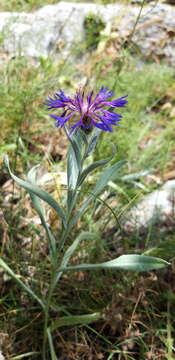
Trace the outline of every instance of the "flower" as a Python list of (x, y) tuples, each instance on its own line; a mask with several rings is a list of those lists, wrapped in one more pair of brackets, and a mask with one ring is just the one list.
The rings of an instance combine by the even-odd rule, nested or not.
[[(114, 95), (107, 87), (102, 86), (102, 87), (95, 97), (93, 91), (89, 92), (86, 97), (83, 91), (77, 91), (76, 95), (73, 97), (66, 96), (62, 90), (54, 94), (53, 97), (48, 97), (45, 103), (48, 110), (62, 109), (63, 111), (60, 116), (53, 114), (49, 114), (56, 122), (56, 127), (61, 127), (74, 118), (77, 120), (71, 127), (71, 132), (75, 129), (79, 128), (86, 129), (92, 128), (94, 126), (104, 131), (112, 132), (112, 125), (118, 125), (118, 123), (122, 117), (120, 114), (113, 112), (113, 109), (120, 107), (124, 107), (127, 102), (125, 99), (128, 95), (122, 97), (111, 101), (107, 100)], [(104, 108), (108, 107), (108, 109)]]

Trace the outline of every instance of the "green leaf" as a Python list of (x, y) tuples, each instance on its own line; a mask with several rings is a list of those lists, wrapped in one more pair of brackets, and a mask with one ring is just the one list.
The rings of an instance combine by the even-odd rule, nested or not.
[(91, 153), (92, 153), (95, 148), (99, 138), (100, 133), (101, 135), (101, 130), (97, 129), (93, 129), (92, 135), (91, 136), (88, 142), (88, 144), (85, 154), (84, 153), (84, 158), (87, 158), (90, 154)]
[(68, 189), (73, 189), (73, 191), (76, 187), (77, 181), (79, 174), (80, 169), (80, 165), (77, 161), (77, 158), (75, 154), (74, 148), (71, 146), (70, 146), (68, 151), (67, 166), (67, 177)]
[(80, 169), (81, 169), (82, 160), (81, 159), (81, 153), (82, 145), (83, 141), (82, 140), (81, 133), (79, 132), (70, 134), (69, 136), (67, 128), (65, 126), (65, 129), (70, 145), (68, 152), (67, 169), (68, 188), (71, 189), (75, 189)]
[(76, 250), (79, 244), (82, 240), (90, 239), (94, 240), (94, 238), (98, 235), (91, 233), (87, 232), (83, 232), (78, 236), (68, 248), (65, 253), (62, 260), (61, 265), (61, 267), (66, 267), (71, 257)]
[(10, 360), (20, 360), (25, 358), (29, 358), (29, 357), (38, 355), (41, 353), (37, 352), (27, 352), (29, 353), (25, 353), (12, 357), (10, 357)]
[(36, 195), (43, 200), (49, 204), (57, 213), (61, 218), (63, 222), (64, 227), (66, 227), (66, 219), (65, 215), (63, 211), (56, 201), (53, 199), (49, 193), (41, 189), (37, 186), (32, 184), (28, 181), (25, 181), (19, 178), (15, 175), (12, 172), (9, 165), (9, 161), (7, 156), (5, 156), (4, 161), (12, 178), (17, 184), (25, 189), (30, 193), (32, 193)]
[(156, 270), (164, 267), (170, 264), (168, 262), (164, 260), (159, 258), (141, 255), (136, 254), (132, 254), (130, 255), (123, 255), (115, 259), (99, 264), (83, 264), (75, 266), (62, 268), (61, 267), (60, 271), (77, 270), (86, 270), (107, 269), (114, 269), (133, 271), (141, 272), (144, 271)]
[(11, 276), (11, 278), (15, 280), (18, 285), (25, 291), (35, 300), (39, 303), (43, 310), (45, 310), (45, 306), (41, 299), (24, 283), (20, 280), (19, 276), (15, 274), (11, 268), (0, 258), (0, 265), (9, 276)]
[(94, 170), (99, 167), (106, 164), (110, 161), (112, 160), (113, 156), (113, 155), (111, 156), (106, 159), (100, 160), (93, 163), (83, 170), (83, 171), (79, 177), (78, 181), (77, 186), (80, 186), (83, 182), (87, 176), (89, 174)]
[(58, 360), (57, 356), (56, 355), (53, 343), (53, 341), (50, 328), (47, 328), (47, 335), (49, 343), (50, 350), (51, 360)]
[[(29, 192), (33, 205), (40, 218), (42, 224), (45, 229), (49, 242), (50, 250), (51, 248), (51, 256), (52, 262), (53, 264), (56, 258), (56, 241), (52, 233), (51, 232), (49, 227), (45, 219), (45, 211), (41, 203), (40, 198), (33, 193), (31, 192)], [(29, 182), (31, 182), (31, 184), (35, 185), (36, 179), (36, 171), (38, 167), (38, 165), (37, 165), (30, 170), (27, 177), (28, 177)]]
[(117, 176), (118, 174), (118, 170), (127, 162), (124, 160), (122, 160), (104, 169), (102, 173), (100, 174), (100, 178), (97, 183), (95, 187), (92, 191), (95, 197), (97, 195), (103, 190), (110, 180), (114, 180)]
[[(95, 237), (97, 237), (97, 235), (92, 233), (87, 232), (83, 232), (73, 241), (72, 245), (69, 246), (64, 255), (61, 263), (60, 268), (65, 268), (67, 265), (71, 257), (76, 250), (80, 242), (85, 239), (90, 239), (94, 240)], [(63, 273), (59, 271), (56, 277), (55, 284), (58, 282), (62, 274)]]
[(51, 327), (50, 326), (51, 331), (52, 331), (62, 326), (80, 325), (87, 324), (91, 323), (100, 319), (102, 319), (102, 314), (98, 312), (96, 313), (81, 315), (72, 315), (60, 317), (58, 320), (53, 321)]
[(101, 173), (100, 178), (97, 183), (95, 187), (91, 192), (92, 195), (87, 199), (84, 202), (77, 213), (74, 216), (69, 223), (68, 228), (69, 226), (69, 230), (71, 229), (73, 225), (77, 222), (78, 218), (84, 213), (91, 201), (95, 199), (97, 196), (104, 188), (108, 183), (110, 180), (114, 179), (118, 175), (117, 172), (126, 162), (127, 161), (120, 161), (115, 164), (109, 167), (105, 168), (103, 172)]

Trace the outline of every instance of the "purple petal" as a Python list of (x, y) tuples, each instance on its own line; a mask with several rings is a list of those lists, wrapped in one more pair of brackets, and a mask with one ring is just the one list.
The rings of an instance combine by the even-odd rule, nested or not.
[(89, 106), (91, 105), (92, 101), (93, 91), (91, 91), (87, 96), (87, 102)]
[(56, 125), (58, 128), (59, 126), (62, 127), (73, 115), (72, 113), (67, 116), (58, 116), (54, 114), (49, 114), (51, 118), (52, 117), (55, 121), (56, 120), (55, 126)]
[(124, 107), (128, 102), (129, 101), (123, 99), (125, 98), (129, 95), (125, 95), (127, 96), (124, 96), (118, 99), (113, 100), (109, 102), (107, 102), (104, 104), (110, 106), (115, 107)]
[(122, 117), (123, 116), (117, 113), (113, 112), (112, 112), (105, 110), (102, 111), (106, 118), (110, 119), (111, 120), (119, 121)]
[(112, 127), (109, 125), (102, 123), (95, 122), (93, 119), (92, 123), (94, 126), (104, 131), (107, 131), (112, 132)]

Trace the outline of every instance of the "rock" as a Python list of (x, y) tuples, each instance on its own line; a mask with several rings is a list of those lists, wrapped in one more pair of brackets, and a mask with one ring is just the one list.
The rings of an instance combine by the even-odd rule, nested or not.
[[(130, 39), (138, 15), (141, 7), (123, 4), (118, 4), (98, 5), (90, 3), (83, 3), (59, 2), (58, 4), (45, 6), (33, 13), (12, 13), (8, 12), (0, 13), (0, 22), (1, 42), (2, 46), (1, 53), (5, 53), (14, 56), (18, 54), (34, 58), (51, 56), (55, 59), (64, 59), (72, 61), (73, 57), (71, 52), (72, 48), (82, 43), (85, 38), (85, 30), (83, 25), (86, 15), (92, 13), (100, 16), (106, 25), (111, 24), (117, 34), (118, 39)], [(155, 56), (166, 58), (169, 63), (174, 63), (175, 59), (175, 54), (174, 50), (175, 42), (175, 8), (167, 4), (157, 3), (157, 6), (151, 3), (144, 6), (141, 17), (137, 24), (132, 40), (139, 48), (145, 57)]]
[(2, 354), (0, 350), (0, 352), (0, 360), (5, 360), (5, 358)]
[(124, 216), (123, 220), (123, 227), (126, 232), (131, 232), (145, 228), (152, 224), (156, 222), (161, 223), (173, 223), (174, 213), (175, 189), (175, 180), (170, 180), (165, 183), (160, 189), (154, 191), (148, 195), (144, 196), (144, 198)]

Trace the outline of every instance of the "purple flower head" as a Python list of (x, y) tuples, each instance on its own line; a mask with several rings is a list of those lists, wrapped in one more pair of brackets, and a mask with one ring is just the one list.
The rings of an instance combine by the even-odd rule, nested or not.
[(60, 109), (63, 111), (60, 116), (53, 114), (49, 114), (56, 122), (56, 127), (62, 127), (68, 122), (72, 121), (73, 117), (75, 119), (75, 123), (71, 127), (71, 132), (75, 129), (80, 128), (85, 129), (89, 129), (94, 126), (104, 131), (112, 132), (112, 125), (117, 125), (123, 116), (119, 114), (114, 112), (113, 113), (113, 108), (123, 107), (127, 104), (126, 95), (120, 98), (111, 101), (107, 100), (114, 95), (107, 87), (102, 86), (99, 92), (95, 96), (93, 91), (89, 92), (85, 97), (84, 91), (78, 91), (74, 97), (67, 97), (62, 90), (47, 99), (45, 103), (48, 110)]

